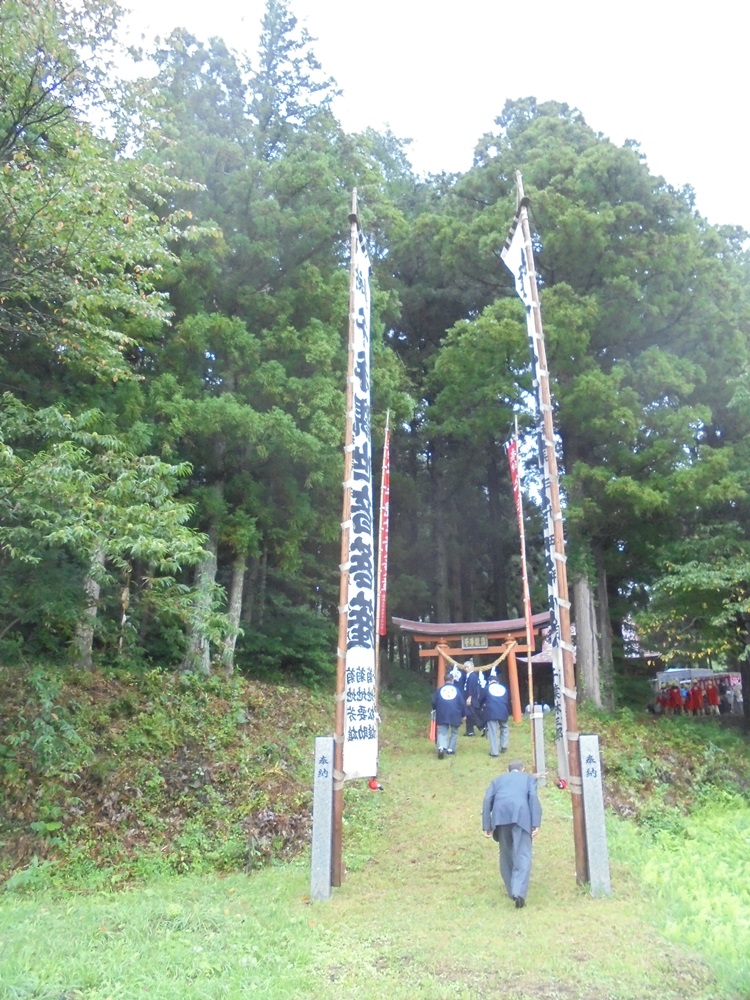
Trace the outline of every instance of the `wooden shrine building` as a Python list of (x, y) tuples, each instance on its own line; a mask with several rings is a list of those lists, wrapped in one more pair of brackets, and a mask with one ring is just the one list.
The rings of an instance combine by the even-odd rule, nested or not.
[(506, 655), (513, 718), (516, 723), (522, 720), (516, 654), (533, 655), (541, 640), (537, 642), (542, 632), (549, 624), (550, 616), (548, 611), (532, 616), (532, 636), (533, 648), (528, 649), (525, 618), (490, 622), (454, 623), (447, 624), (419, 622), (393, 617), (392, 622), (404, 632), (412, 634), (414, 640), (419, 646), (419, 657), (437, 659), (437, 685), (441, 686), (445, 680), (447, 663), (458, 658)]

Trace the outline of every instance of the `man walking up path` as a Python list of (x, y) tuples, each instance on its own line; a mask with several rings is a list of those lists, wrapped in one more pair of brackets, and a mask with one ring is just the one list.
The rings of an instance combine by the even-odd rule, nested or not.
[(541, 825), (542, 811), (538, 797), (536, 779), (525, 772), (523, 761), (514, 759), (509, 765), (507, 773), (495, 778), (488, 788), (483, 801), (482, 825), (486, 837), (494, 836), (499, 845), (499, 863), (500, 873), (508, 894), (514, 901), (517, 908), (524, 907), (528, 890), (532, 858), (532, 840)]

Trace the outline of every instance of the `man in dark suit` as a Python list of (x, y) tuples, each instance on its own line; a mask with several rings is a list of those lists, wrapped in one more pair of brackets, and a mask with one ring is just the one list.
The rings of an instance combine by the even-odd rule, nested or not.
[(508, 766), (508, 772), (493, 780), (484, 796), (482, 822), (485, 837), (493, 836), (499, 845), (499, 861), (500, 873), (509, 896), (513, 899), (517, 908), (524, 907), (528, 888), (532, 857), (532, 839), (536, 835), (541, 824), (542, 810), (538, 797), (536, 779), (526, 773), (522, 760), (512, 760)]

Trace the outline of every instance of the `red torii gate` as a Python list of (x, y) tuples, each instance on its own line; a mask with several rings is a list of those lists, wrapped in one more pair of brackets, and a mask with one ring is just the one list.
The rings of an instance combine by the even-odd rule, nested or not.
[[(430, 648), (419, 648), (419, 656), (425, 658), (437, 658), (437, 682), (440, 687), (444, 682), (446, 670), (446, 651), (452, 658), (478, 655), (507, 654), (512, 713), (515, 723), (522, 720), (516, 653), (532, 655), (537, 647), (530, 649), (526, 643), (526, 618), (519, 618), (505, 621), (442, 624), (419, 622), (393, 617), (391, 621), (404, 632), (413, 634), (414, 641), (419, 644), (425, 644)], [(534, 641), (549, 624), (550, 612), (542, 612), (531, 617)]]

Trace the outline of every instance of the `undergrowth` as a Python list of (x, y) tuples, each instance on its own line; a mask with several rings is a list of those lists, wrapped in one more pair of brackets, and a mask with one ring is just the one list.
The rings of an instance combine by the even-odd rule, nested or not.
[(309, 838), (311, 796), (308, 779), (314, 737), (332, 730), (333, 703), (306, 688), (217, 676), (202, 678), (160, 672), (30, 672), (0, 667), (5, 712), (0, 727), (0, 786), (4, 803), (0, 824), (0, 871), (14, 887), (44, 879), (96, 887), (120, 885), (135, 879), (193, 872), (246, 870), (296, 855)]

